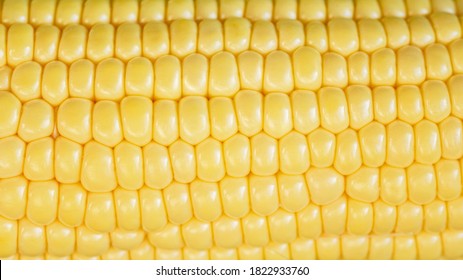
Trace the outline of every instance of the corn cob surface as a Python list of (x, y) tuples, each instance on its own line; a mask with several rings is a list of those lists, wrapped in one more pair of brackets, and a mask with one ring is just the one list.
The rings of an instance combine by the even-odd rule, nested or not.
[(463, 0), (196, 0), (0, 0), (0, 259), (458, 259), (463, 257)]

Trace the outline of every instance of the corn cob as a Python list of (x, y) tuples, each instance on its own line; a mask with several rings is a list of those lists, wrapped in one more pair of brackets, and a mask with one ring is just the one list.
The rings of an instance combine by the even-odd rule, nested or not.
[(462, 28), (463, 0), (434, 1), (244, 0), (161, 1), (155, 0), (22, 1), (2, 0), (0, 8), (0, 259), (430, 259), (463, 257), (463, 189), (461, 173), (463, 169), (463, 49)]

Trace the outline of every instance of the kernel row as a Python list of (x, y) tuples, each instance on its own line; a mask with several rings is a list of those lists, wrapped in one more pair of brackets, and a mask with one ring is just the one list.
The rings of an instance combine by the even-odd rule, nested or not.
[[(263, 259), (329, 259), (417, 259), (459, 258), (463, 256), (463, 230), (446, 230), (440, 233), (432, 233), (424, 232), (411, 234), (381, 235), (355, 235), (345, 234), (337, 236), (321, 236), (314, 238), (297, 237), (285, 242), (278, 242), (272, 241), (262, 242), (258, 245), (251, 245), (246, 242), (246, 235), (237, 239), (232, 231), (229, 241), (225, 236), (200, 236), (205, 234), (204, 229), (189, 236), (184, 236), (185, 240), (175, 234), (180, 234), (179, 229), (173, 234), (160, 237), (156, 233), (148, 235), (145, 239), (144, 233), (130, 232), (121, 239), (112, 234), (94, 232), (83, 226), (74, 229), (65, 227), (59, 223), (54, 223), (46, 227), (37, 226), (25, 219), (18, 221), (10, 221), (0, 218), (2, 240), (7, 240), (6, 246), (0, 247), (0, 258), (5, 259), (15, 259), (19, 255), (26, 259), (42, 259), (46, 253), (48, 259), (121, 259), (125, 258), (138, 259), (238, 259)], [(164, 242), (162, 247), (157, 246), (160, 241)], [(269, 237), (264, 235), (264, 239)]]
[[(440, 44), (434, 44), (427, 47), (424, 53), (417, 47), (407, 46), (395, 51), (385, 48), (377, 51), (370, 56), (363, 52), (356, 52), (347, 59), (337, 53), (326, 53), (322, 55), (311, 47), (301, 47), (290, 56), (282, 51), (274, 51), (265, 57), (253, 51), (247, 51), (236, 57), (228, 52), (220, 52), (209, 60), (201, 54), (191, 54), (181, 62), (176, 56), (166, 55), (159, 58), (153, 63), (145, 57), (134, 58), (126, 64), (116, 58), (108, 58), (95, 65), (90, 60), (80, 59), (68, 66), (64, 63), (59, 61), (50, 62), (43, 67), (35, 61), (24, 62), (13, 69), (7, 66), (0, 67), (0, 90), (8, 90), (14, 93), (21, 102), (42, 98), (53, 106), (57, 106), (70, 97), (90, 99), (119, 101), (126, 96), (144, 96), (149, 98), (179, 100), (182, 96), (233, 97), (241, 89), (260, 91), (265, 94), (272, 92), (289, 93), (294, 90), (319, 90), (324, 87), (334, 87), (345, 88), (349, 85), (374, 86), (401, 86), (416, 91), (416, 87), (408, 86), (424, 84), (422, 90), (438, 90), (448, 92), (447, 86), (441, 82), (428, 80), (448, 80), (452, 75), (456, 76), (448, 81), (449, 91), (454, 90), (462, 84), (463, 63), (463, 51), (448, 53), (446, 47)], [(453, 46), (463, 47), (463, 39), (454, 42)]]
[(117, 25), (126, 22), (135, 22), (146, 23), (152, 21), (170, 21), (178, 19), (193, 19), (197, 20), (210, 19), (218, 19), (223, 20), (228, 18), (243, 17), (253, 21), (262, 20), (298, 19), (304, 22), (315, 20), (323, 20), (335, 18), (350, 18), (361, 19), (365, 18), (396, 17), (403, 18), (408, 16), (427, 15), (433, 12), (443, 12), (453, 14), (463, 15), (463, 0), (425, 0), (421, 1), (411, 0), (350, 0), (346, 1), (338, 0), (239, 0), (232, 1), (222, 0), (174, 0), (170, 1), (160, 0), (77, 0), (41, 1), (13, 0), (5, 0), (0, 8), (1, 13), (1, 22), (8, 24), (20, 22), (29, 22), (35, 25), (46, 24), (55, 24), (61, 27), (71, 24), (80, 23), (90, 26), (100, 23), (111, 23)]
[(267, 223), (270, 229), (272, 240), (279, 241), (296, 235), (313, 238), (323, 233), (338, 235), (347, 232), (351, 234), (376, 234), (431, 232), (440, 232), (448, 228), (458, 230), (463, 229), (463, 203), (460, 167), (457, 161), (442, 161), (435, 166), (435, 175), (432, 166), (414, 165), (407, 170), (387, 166), (380, 169), (363, 168), (358, 172), (345, 178), (330, 168), (312, 168), (304, 175), (251, 176), (238, 178), (226, 177), (218, 183), (211, 183), (197, 179), (189, 184), (173, 182), (161, 190), (147, 187), (129, 190), (119, 187), (111, 192), (97, 192), (85, 188), (80, 184), (60, 184), (55, 181), (28, 181), (22, 176), (0, 180), (0, 215), (6, 219), (17, 220), (25, 217), (33, 223), (42, 226), (49, 225), (58, 219), (64, 226), (75, 227), (84, 224), (90, 229), (97, 232), (112, 232), (117, 228), (130, 231), (142, 229), (147, 232), (155, 232), (159, 238), (177, 232), (179, 225), (192, 232), (202, 232), (201, 228), (213, 226), (214, 230), (223, 231), (227, 240), (233, 231), (241, 233), (242, 227), (255, 237), (253, 243), (263, 241), (261, 234), (267, 233)]
[[(0, 56), (0, 67), (6, 64), (14, 68), (22, 62), (34, 60), (43, 64), (57, 59), (68, 64), (82, 58), (87, 58), (96, 63), (110, 57), (116, 57), (126, 62), (135, 57), (143, 56), (153, 60), (163, 55), (170, 54), (181, 59), (193, 53), (199, 53), (209, 57), (224, 50), (235, 55), (247, 50), (252, 50), (264, 55), (276, 50), (293, 53), (300, 46), (309, 46), (322, 53), (329, 51), (347, 56), (359, 50), (370, 54), (377, 50), (387, 47), (396, 50), (407, 45), (412, 45), (422, 48), (435, 43), (447, 45), (461, 37), (461, 24), (456, 16), (449, 14), (433, 14), (429, 19), (422, 16), (412, 17), (407, 20), (395, 18), (386, 18), (382, 20), (364, 19), (357, 22), (349, 19), (334, 19), (325, 24), (317, 21), (305, 24), (295, 20), (280, 20), (275, 23), (264, 21), (251, 22), (243, 18), (228, 19), (222, 23), (216, 20), (204, 20), (198, 23), (186, 20), (177, 20), (168, 25), (161, 22), (154, 22), (142, 26), (135, 23), (125, 23), (117, 27), (110, 24), (99, 24), (88, 29), (81, 25), (69, 25), (61, 31), (58, 27), (51, 25), (42, 25), (36, 28), (28, 24), (14, 24), (7, 28), (0, 24), (0, 43)], [(461, 52), (461, 43), (454, 48)]]
[[(333, 167), (344, 175), (350, 175), (363, 164), (370, 167), (379, 167), (385, 163), (395, 167), (405, 168), (413, 163), (434, 164), (441, 158), (455, 160), (463, 156), (463, 129), (458, 103), (451, 104), (449, 96), (435, 93), (424, 95), (424, 107), (419, 93), (405, 90), (396, 107), (394, 92), (379, 91), (376, 96), (364, 91), (353, 91), (345, 97), (341, 90), (326, 88), (316, 95), (312, 92), (298, 91), (291, 95), (272, 93), (263, 97), (258, 92), (242, 91), (233, 99), (219, 97), (208, 100), (203, 97), (185, 97), (179, 103), (169, 100), (152, 101), (143, 97), (126, 97), (120, 104), (110, 101), (100, 101), (95, 104), (89, 100), (74, 98), (68, 99), (57, 109), (56, 118), (53, 108), (41, 99), (29, 101), (23, 105), (9, 92), (0, 92), (0, 99), (6, 106), (0, 115), (1, 130), (0, 145), (1, 178), (15, 177), (24, 171), (31, 180), (46, 180), (55, 177), (62, 183), (74, 183), (79, 181), (81, 168), (84, 185), (105, 185), (111, 189), (116, 186), (115, 161), (117, 172), (131, 178), (143, 178), (143, 168), (148, 175), (162, 171), (165, 185), (173, 176), (178, 182), (189, 183), (196, 177), (208, 181), (218, 181), (226, 174), (237, 177), (246, 176), (251, 172), (257, 175), (271, 175), (281, 171), (288, 174), (303, 174), (311, 165), (317, 167)], [(145, 175), (145, 183), (159, 182)], [(390, 117), (399, 107), (398, 119)], [(92, 174), (92, 167), (100, 170), (102, 174)], [(137, 180), (136, 187), (143, 183), (143, 179)]]

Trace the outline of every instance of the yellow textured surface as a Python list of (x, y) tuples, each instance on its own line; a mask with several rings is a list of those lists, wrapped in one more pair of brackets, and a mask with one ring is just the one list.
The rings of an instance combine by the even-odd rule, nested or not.
[(0, 10), (0, 259), (454, 259), (463, 258), (463, 1), (405, 0), (106, 0), (2, 0)]

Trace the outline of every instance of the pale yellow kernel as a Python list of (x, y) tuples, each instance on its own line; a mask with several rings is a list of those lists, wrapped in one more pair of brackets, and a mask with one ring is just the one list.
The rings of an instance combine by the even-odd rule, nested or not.
[(0, 139), (5, 137), (14, 135), (17, 133), (21, 112), (21, 107), (22, 107), (21, 103), (12, 93), (5, 91), (0, 91), (0, 102), (4, 107), (0, 112), (0, 122), (2, 125), (0, 128)]
[(318, 259), (323, 260), (337, 260), (341, 258), (341, 246), (340, 241), (338, 237), (323, 237), (316, 239), (317, 257)]
[(430, 13), (431, 11), (431, 4), (429, 0), (406, 0), (407, 9), (408, 13), (409, 16), (420, 15), (426, 15)]
[(14, 0), (5, 0), (3, 4), (2, 15), (2, 22), (4, 22), (7, 24), (11, 24), (19, 22), (20, 23), (24, 23), (28, 21), (29, 4), (27, 0), (22, 0), (18, 1)]
[(208, 102), (205, 97), (193, 96), (189, 96), (180, 100), (179, 105), (179, 124), (180, 138), (190, 144), (195, 145), (207, 138), (210, 134), (210, 125), (208, 107)]
[(301, 237), (306, 238), (316, 238), (320, 236), (322, 232), (322, 227), (321, 214), (320, 207), (313, 204), (309, 204), (309, 205), (297, 213), (296, 217), (298, 222), (298, 232)]
[(451, 112), (451, 105), (449, 93), (447, 87), (443, 81), (430, 80), (423, 83), (422, 88), (422, 92), (424, 108), (425, 118), (432, 121), (436, 123), (440, 122), (449, 116)]
[(373, 103), (371, 91), (369, 87), (357, 85), (347, 87), (346, 92), (347, 101), (349, 113), (350, 125), (353, 129), (358, 130), (372, 121), (374, 117), (373, 112)]
[(390, 86), (395, 85), (397, 76), (396, 71), (396, 56), (393, 50), (388, 48), (384, 48), (376, 51), (372, 54), (371, 59), (371, 81), (372, 85), (377, 86), (385, 85)]
[(264, 61), (263, 57), (259, 53), (252, 51), (243, 51), (238, 57), (238, 68), (240, 81), (240, 85), (242, 89), (246, 89), (260, 91), (262, 90), (263, 83)]
[[(193, 216), (193, 212), (191, 204), (191, 201), (188, 184), (173, 183), (163, 190), (163, 198), (168, 217), (170, 222), (176, 224), (182, 224), (190, 220)], [(175, 225), (170, 224), (169, 227), (174, 227)], [(167, 234), (166, 238), (170, 238)]]
[(26, 215), (29, 221), (41, 226), (51, 224), (55, 220), (57, 215), (58, 201), (58, 185), (56, 181), (43, 181), (39, 182), (31, 182), (28, 187), (28, 195), (27, 210)]
[(457, 117), (461, 118), (463, 115), (463, 106), (461, 105), (463, 101), (463, 92), (460, 90), (463, 85), (463, 76), (461, 75), (456, 75), (454, 76), (448, 80), (447, 85), (449, 91), (450, 97), (450, 102), (452, 105), (452, 114)]
[(112, 22), (116, 25), (126, 22), (133, 22), (137, 21), (138, 17), (138, 14), (139, 4), (137, 0), (115, 0), (112, 4)]
[(337, 135), (336, 143), (337, 141), (336, 153), (334, 162), (334, 166), (341, 174), (346, 175), (352, 174), (354, 172), (361, 166), (362, 162), (361, 152), (357, 134), (353, 129), (347, 129)]
[[(357, 235), (366, 235), (370, 233), (373, 226), (373, 206), (369, 203), (361, 202), (354, 199), (349, 199), (347, 202), (347, 232)], [(364, 252), (365, 256), (368, 251), (368, 246)], [(349, 235), (343, 235), (343, 238), (349, 238)], [(352, 251), (355, 251), (354, 248), (350, 248)], [(354, 252), (348, 252), (353, 254)]]
[(300, 211), (308, 205), (309, 201), (309, 193), (305, 179), (303, 175), (289, 175), (279, 174), (277, 179), (278, 179), (279, 192), (280, 198), (282, 204), (282, 208), (290, 212), (295, 212)]
[(171, 46), (170, 53), (178, 57), (182, 58), (187, 55), (195, 52), (197, 45), (197, 27), (196, 22), (188, 20), (181, 19), (175, 20), (170, 24), (170, 42)]
[(129, 61), (126, 67), (125, 88), (127, 95), (131, 95), (144, 96), (152, 99), (153, 95), (154, 83), (154, 73), (153, 66), (150, 60), (146, 58), (142, 57), (135, 57)]
[(168, 1), (167, 6), (166, 17), (167, 21), (170, 21), (178, 19), (193, 19), (194, 15), (194, 1), (192, 0), (171, 0), (173, 1)]
[(428, 164), (432, 164), (437, 162), (441, 157), (441, 145), (438, 127), (435, 123), (427, 120), (423, 120), (415, 125), (415, 131), (416, 161), (420, 163)]
[(77, 97), (89, 99), (94, 99), (94, 77), (95, 67), (93, 63), (88, 60), (84, 59), (80, 59), (72, 63), (69, 69), (69, 93), (71, 97)]
[(301, 90), (297, 90), (290, 94), (293, 117), (294, 129), (298, 131), (303, 134), (307, 134), (314, 130), (320, 125), (320, 121), (318, 105), (316, 95), (314, 92)]
[(92, 26), (98, 23), (109, 23), (111, 17), (110, 12), (111, 14), (111, 2), (107, 0), (87, 0), (83, 6), (82, 17), (82, 23), (87, 26)]
[(53, 25), (40, 25), (35, 31), (34, 54), (34, 59), (40, 63), (46, 63), (57, 59), (59, 42), (60, 34), (61, 33), (60, 29)]
[[(251, 175), (249, 178), (249, 187), (250, 195), (251, 207), (254, 213), (255, 213), (265, 220), (265, 216), (269, 215), (273, 213), (278, 210), (279, 204), (278, 190), (277, 181), (275, 176), (263, 176)], [(260, 233), (258, 230), (252, 233), (258, 235)]]
[(444, 44), (448, 44), (452, 41), (461, 37), (461, 26), (459, 22), (458, 18), (454, 13), (450, 14), (443, 12), (439, 11), (430, 15), (430, 19), (434, 29), (436, 33), (437, 41)]
[(378, 1), (362, 0), (359, 0), (355, 1), (355, 18), (358, 19), (376, 19), (381, 17), (382, 13), (381, 14), (381, 9), (379, 4)]
[(404, 1), (405, 0), (378, 0), (382, 10), (383, 16), (389, 17), (393, 17), (404, 18), (406, 15), (406, 7)]
[(239, 177), (241, 178), (229, 177), (228, 176), (219, 182), (220, 186), (221, 198), (224, 213), (229, 216), (233, 218), (243, 218), (247, 216), (250, 210), (249, 194), (248, 187), (248, 182), (247, 177)]
[(426, 76), (426, 72), (424, 58), (422, 51), (418, 48), (414, 46), (406, 46), (398, 50), (397, 55), (397, 83), (402, 84), (419, 84), (425, 80)]
[(128, 142), (123, 141), (117, 145), (114, 149), (114, 153), (115, 167), (117, 178), (118, 184), (123, 188), (127, 190), (136, 190), (142, 187), (144, 182), (144, 179), (142, 151), (141, 147), (135, 145)]
[(279, 168), (279, 161), (278, 144), (276, 139), (262, 132), (251, 137), (251, 170), (253, 174), (262, 176), (266, 176), (275, 174)]
[(28, 181), (22, 176), (18, 176), (0, 180), (0, 214), (7, 219), (12, 220), (16, 220), (20, 219), (24, 217), (26, 212), (27, 198), (27, 193)]
[[(299, 48), (294, 52), (292, 56), (294, 76), (295, 88), (300, 89), (315, 90), (319, 89), (322, 83), (322, 64), (321, 57), (320, 53), (316, 50), (310, 47), (303, 46)], [(310, 61), (310, 63), (306, 62)]]
[(442, 157), (448, 159), (459, 159), (463, 154), (463, 128), (462, 121), (455, 117), (451, 116), (446, 119), (439, 124), (439, 128), (441, 141), (442, 145)]
[(380, 172), (380, 180), (381, 199), (385, 202), (389, 204), (394, 206), (399, 205), (403, 203), (407, 200), (407, 186), (406, 173), (405, 169), (392, 167), (386, 165), (381, 167)]
[(62, 0), (57, 3), (55, 18), (55, 24), (61, 28), (67, 25), (71, 24), (80, 23), (82, 9), (83, 7), (82, 0)]
[(216, 182), (222, 179), (225, 175), (225, 171), (224, 158), (222, 150), (222, 143), (212, 138), (208, 138), (196, 146), (197, 168), (197, 176), (202, 180), (210, 182)]
[[(358, 50), (359, 48), (359, 38), (356, 23), (351, 19), (334, 18), (329, 21), (327, 26), (328, 28), (329, 41), (330, 51), (336, 52), (344, 56), (346, 56)], [(328, 4), (332, 2), (335, 0), (331, 0)]]
[[(155, 59), (161, 56), (169, 53), (170, 48), (170, 44), (168, 28), (166, 24), (167, 23), (154, 21), (155, 22), (148, 22), (144, 27), (142, 36), (143, 40), (142, 51), (143, 55), (151, 59)], [(162, 8), (164, 5), (162, 2), (158, 1), (158, 3), (162, 3)]]
[(253, 21), (259, 20), (263, 20), (268, 21), (272, 19), (273, 11), (274, 6), (272, 0), (248, 0), (246, 4), (246, 8), (245, 17), (248, 18)]
[(28, 24), (22, 23), (16, 23), (11, 26), (8, 30), (8, 35), (6, 39), (6, 49), (7, 47), (6, 57), (9, 65), (14, 67), (18, 65), (23, 62), (32, 60), (32, 56), (34, 52), (34, 30), (32, 26)]
[(386, 163), (395, 167), (406, 167), (410, 165), (413, 161), (415, 156), (415, 146), (414, 135), (412, 126), (404, 122), (398, 120), (389, 124), (386, 129), (386, 143), (387, 148), (386, 159)]
[(347, 201), (346, 196), (341, 196), (340, 198), (333, 202), (327, 205), (321, 207), (321, 211), (324, 231), (325, 235), (338, 235), (336, 236), (342, 235), (345, 231), (347, 220)]
[(46, 137), (29, 143), (27, 146), (24, 164), (24, 169), (23, 173), (26, 178), (33, 181), (41, 181), (50, 180), (54, 178), (54, 142), (52, 138)]
[(114, 158), (112, 149), (108, 147), (93, 141), (89, 141), (84, 147), (81, 176), (81, 181), (84, 188), (89, 191), (94, 192), (100, 192), (111, 191), (115, 189), (117, 184), (116, 177)]
[(300, 0), (299, 3), (299, 9), (298, 18), (304, 22), (310, 22), (314, 20), (319, 20), (324, 21), (326, 18), (326, 6), (324, 1), (322, 0)]
[(32, 1), (30, 4), (30, 13), (29, 18), (30, 22), (34, 25), (45, 24), (52, 24), (54, 20), (55, 7), (57, 3), (56, 2), (58, 1), (54, 0), (45, 1), (35, 0), (37, 1)]
[[(160, 190), (154, 190), (147, 188), (143, 188), (139, 190), (139, 198), (141, 218), (141, 222), (143, 230), (147, 232), (159, 231), (160, 229), (164, 228), (168, 220), (166, 212), (167, 211), (165, 206), (163, 194)], [(127, 240), (132, 241), (133, 239)]]
[(209, 100), (209, 103), (211, 134), (214, 138), (220, 141), (224, 141), (238, 132), (238, 125), (234, 107), (231, 99), (223, 97), (216, 97)]
[[(361, 52), (356, 52), (348, 57), (348, 67), (349, 83), (353, 84), (370, 85), (370, 59), (367, 53)], [(395, 64), (394, 67), (395, 69)]]
[(50, 104), (54, 106), (58, 105), (65, 100), (69, 96), (67, 76), (68, 76), (68, 69), (67, 65), (62, 62), (58, 61), (54, 61), (49, 63), (45, 66), (43, 70), (42, 83), (42, 98), (46, 100)]
[(81, 169), (82, 157), (82, 151), (83, 149), (81, 145), (66, 138), (61, 136), (55, 139), (55, 154), (54, 167), (56, 180), (61, 183), (75, 183), (79, 182)]
[(349, 114), (347, 102), (345, 93), (341, 89), (332, 87), (327, 87), (321, 89), (318, 93), (319, 108), (320, 112), (321, 126), (330, 131), (334, 133), (338, 133), (342, 131), (349, 126)]
[(306, 137), (305, 136), (297, 132), (292, 131), (279, 140), (279, 144), (280, 166), (281, 171), (287, 174), (301, 174), (307, 171), (310, 165), (309, 149), (308, 148)]
[(359, 141), (363, 162), (366, 165), (372, 167), (379, 167), (383, 165), (385, 161), (386, 157), (386, 131), (385, 126), (381, 123), (374, 121), (360, 129), (358, 133)]
[(71, 140), (81, 144), (84, 144), (92, 139), (92, 129), (91, 125), (92, 119), (92, 112), (93, 102), (87, 99), (73, 98), (69, 98), (60, 105), (57, 114), (57, 127), (59, 134)]
[(297, 14), (298, 9), (298, 5), (300, 5), (297, 0), (276, 0), (274, 4), (274, 14), (273, 16), (274, 20), (285, 19), (293, 19), (293, 20), (297, 19), (298, 15)]
[(176, 56), (166, 55), (157, 59), (154, 66), (155, 71), (154, 90), (154, 97), (160, 99), (176, 99), (180, 98), (181, 94), (181, 67), (179, 59)]
[(196, 161), (194, 147), (188, 143), (181, 140), (178, 140), (169, 146), (169, 154), (171, 161), (173, 172), (174, 178), (177, 182), (184, 183), (188, 183), (194, 180), (196, 176)]
[(115, 207), (116, 217), (118, 227), (124, 230), (131, 231), (137, 230), (140, 226), (139, 196), (137, 191), (130, 190), (116, 189), (113, 194)]
[(361, 167), (360, 169), (346, 178), (346, 192), (351, 198), (367, 203), (371, 203), (377, 200), (379, 196), (380, 189), (379, 178), (380, 174), (378, 168)]
[[(328, 37), (325, 24), (323, 22), (317, 21), (311, 21), (306, 24), (305, 28), (306, 32), (305, 34), (306, 40), (306, 45), (310, 46), (322, 53), (326, 52), (328, 49)], [(322, 4), (324, 7), (324, 2), (320, 1)], [(301, 4), (299, 5), (302, 5), (302, 1)]]
[(300, 21), (285, 19), (280, 19), (276, 24), (279, 40), (279, 49), (289, 52), (293, 51), (299, 47), (304, 45), (305, 41), (304, 28)]
[(266, 133), (274, 138), (278, 139), (289, 132), (293, 129), (293, 123), (290, 100), (288, 95), (283, 93), (271, 93), (266, 95), (264, 99), (264, 123), (263, 128)]
[(237, 177), (247, 176), (251, 169), (251, 152), (250, 141), (248, 137), (242, 134), (238, 133), (224, 142), (224, 157), (226, 170), (228, 175), (232, 176)]
[(66, 63), (71, 63), (76, 60), (85, 57), (87, 44), (87, 30), (84, 26), (80, 25), (76, 25), (72, 24), (65, 27), (62, 32), (58, 49), (58, 59)]
[(231, 53), (227, 52), (219, 52), (212, 57), (210, 62), (209, 77), (209, 81), (208, 92), (210, 97), (219, 96), (225, 96), (230, 97), (234, 95), (240, 88), (240, 83), (238, 73), (238, 66), (235, 57)]
[(122, 61), (116, 58), (108, 58), (98, 63), (95, 72), (95, 79), (94, 86), (95, 96), (96, 100), (120, 100), (124, 95), (124, 85), (125, 67)]
[(400, 18), (390, 17), (384, 17), (382, 20), (383, 25), (386, 32), (388, 42), (387, 46), (395, 50), (410, 43), (410, 31), (407, 23), (404, 19)]
[(176, 101), (170, 100), (158, 100), (154, 102), (153, 109), (153, 140), (160, 144), (167, 146), (174, 142), (179, 137), (178, 116), (178, 105)]
[(212, 183), (199, 180), (194, 180), (190, 185), (190, 189), (192, 205), (194, 214), (197, 219), (204, 222), (212, 222), (218, 220), (222, 215), (222, 208), (220, 196), (219, 188), (217, 183)]
[(224, 25), (225, 49), (235, 54), (248, 49), (250, 44), (251, 26), (250, 22), (246, 19), (240, 18), (230, 18), (225, 21)]
[(55, 119), (55, 115), (52, 107), (45, 101), (41, 99), (36, 99), (25, 103), (22, 108), (21, 117), (19, 123), (18, 131), (18, 135), (24, 140), (28, 142), (48, 136), (52, 135), (54, 129)]
[(14, 68), (11, 78), (11, 89), (13, 93), (17, 96), (19, 100), (23, 102), (38, 98), (40, 97), (41, 77), (42, 72), (42, 68), (37, 62), (33, 61), (27, 61)]
[(309, 192), (310, 194), (311, 201), (318, 205), (329, 205), (338, 199), (344, 192), (344, 184), (345, 180), (344, 177), (332, 168), (310, 168), (306, 175), (305, 175)]
[(276, 31), (275, 27), (272, 23), (268, 21), (258, 20), (253, 25), (251, 37), (251, 41), (250, 45), (252, 50), (259, 52), (261, 54), (266, 54), (272, 51), (277, 49), (278, 45), (278, 40)]
[(436, 197), (437, 188), (436, 183), (436, 178), (433, 166), (415, 163), (410, 166), (407, 170), (407, 181), (409, 197), (410, 201), (411, 201), (417, 204), (422, 205), (432, 202)]
[(48, 254), (52, 254), (54, 256), (61, 258), (66, 258), (72, 254), (75, 250), (75, 232), (74, 228), (67, 227), (58, 222), (56, 222), (46, 227), (47, 243), (47, 252), (48, 250), (47, 258), (49, 258)]
[(120, 104), (120, 111), (123, 135), (126, 140), (138, 146), (143, 146), (147, 144), (151, 141), (153, 124), (153, 104), (150, 98), (139, 96), (130, 96), (123, 99)]
[(127, 61), (135, 57), (141, 56), (142, 53), (141, 28), (139, 24), (127, 22), (120, 25), (117, 29), (115, 35), (115, 50), (114, 48), (115, 56), (124, 61)]
[(398, 117), (399, 119), (410, 124), (415, 124), (419, 121), (424, 118), (424, 111), (421, 91), (417, 86), (409, 85), (398, 86), (396, 94), (397, 94)]
[(10, 90), (10, 86), (11, 78), (13, 70), (8, 66), (4, 66), (0, 67), (0, 90), (2, 91), (6, 90)]
[[(204, 19), (199, 23), (198, 30), (198, 40), (197, 44), (198, 52), (203, 54), (207, 56), (210, 56), (224, 49), (224, 32), (222, 32), (222, 26), (221, 22), (215, 19)], [(225, 30), (227, 30), (227, 25), (228, 19), (225, 23)]]
[(243, 17), (245, 6), (246, 5), (245, 0), (220, 0), (219, 3), (220, 10), (219, 11), (219, 17), (221, 20), (229, 18), (238, 18)]
[(345, 58), (339, 54), (330, 52), (323, 55), (322, 69), (323, 69), (322, 76), (323, 74), (323, 86), (330, 86), (334, 87), (343, 88), (348, 85), (348, 80), (347, 63)]
[(162, 189), (171, 183), (173, 178), (172, 169), (169, 156), (167, 147), (153, 142), (143, 147), (143, 156), (144, 178), (144, 182), (148, 187), (156, 189)]
[(150, 24), (150, 22), (154, 22), (163, 21), (165, 18), (165, 7), (166, 9), (165, 1), (161, 0), (143, 0), (140, 4), (139, 16), (139, 20), (141, 23), (145, 23)]

